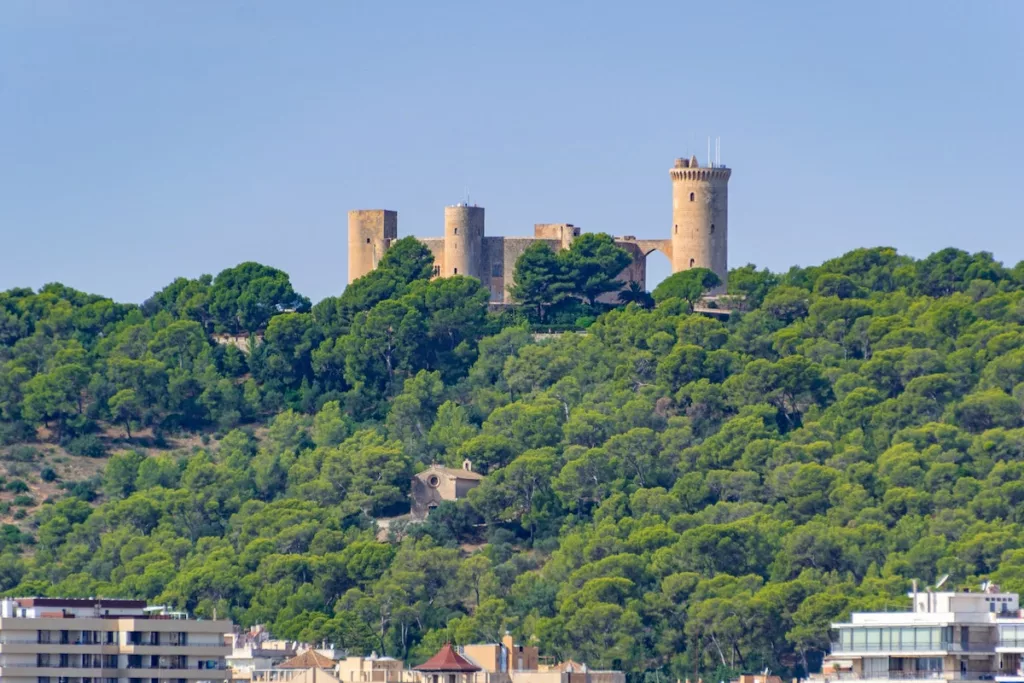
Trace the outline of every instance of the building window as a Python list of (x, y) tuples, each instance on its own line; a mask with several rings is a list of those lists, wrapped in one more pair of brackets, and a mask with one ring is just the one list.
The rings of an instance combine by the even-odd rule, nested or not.
[(674, 233), (677, 234), (678, 234), (678, 225), (675, 225), (674, 228)]
[(458, 235), (458, 228), (454, 228), (454, 235)]
[(689, 263), (689, 267), (692, 268), (694, 267), (695, 263), (695, 259), (691, 258)]
[(456, 268), (452, 269), (454, 270), (454, 274), (458, 275), (458, 269)]
[(440, 275), (440, 266), (436, 265), (432, 267), (434, 268), (432, 273), (434, 277), (436, 277)]
[(366, 238), (366, 243), (369, 244), (371, 243), (371, 239), (370, 238)]
[(436, 488), (439, 486), (439, 478), (435, 475), (431, 475), (428, 479), (428, 483), (431, 487)]
[(695, 201), (695, 193), (693, 192), (691, 192), (689, 198), (691, 202)]
[(715, 225), (713, 224), (711, 224), (710, 229), (711, 234), (714, 234), (715, 230)]
[(492, 264), (492, 277), (503, 277), (503, 269), (502, 264), (498, 263), (494, 263), (496, 264)]

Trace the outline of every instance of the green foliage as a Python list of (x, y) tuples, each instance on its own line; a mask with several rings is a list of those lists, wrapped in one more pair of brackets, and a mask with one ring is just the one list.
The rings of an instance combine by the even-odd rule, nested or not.
[[(486, 290), (471, 277), (431, 278), (431, 254), (413, 239), (396, 242), (374, 272), (309, 310), (280, 271), (250, 263), (212, 277), (176, 281), (138, 308), (56, 286), (0, 293), (0, 430), (6, 474), (3, 512), (17, 522), (0, 528), (0, 590), (24, 594), (137, 596), (211, 616), (214, 610), (244, 625), (266, 623), (278, 637), (328, 641), (358, 654), (374, 650), (420, 662), (442, 643), (495, 639), (507, 629), (523, 640), (536, 637), (545, 655), (649, 673), (645, 680), (724, 675), (766, 668), (797, 677), (816, 667), (828, 643), (828, 625), (853, 610), (903, 607), (909, 581), (949, 573), (958, 587), (989, 577), (1011, 590), (1024, 590), (1024, 298), (1022, 266), (1008, 270), (987, 255), (945, 250), (919, 261), (885, 248), (857, 250), (816, 266), (775, 274), (747, 265), (730, 273), (733, 315), (725, 322), (689, 312), (711, 284), (695, 269), (665, 282), (654, 309), (631, 287), (613, 311), (591, 306), (623, 266), (605, 238), (583, 239), (571, 259), (536, 244), (522, 257), (519, 298), (552, 328), (591, 316), (586, 332), (532, 337), (520, 311), (488, 314)], [(441, 505), (421, 524), (405, 523), (411, 475), (433, 462), (459, 468), (466, 459), (485, 478), (465, 498)], [(57, 482), (60, 494), (40, 504), (29, 490), (57, 479), (56, 443), (75, 455), (107, 458), (101, 478)], [(213, 343), (211, 332), (258, 330), (265, 340), (247, 353)], [(192, 449), (166, 451), (173, 439)]]
[(660, 304), (670, 299), (677, 298), (685, 301), (692, 306), (709, 290), (721, 284), (720, 278), (711, 270), (704, 268), (694, 268), (672, 274), (658, 285), (652, 293), (654, 301)]
[(287, 274), (282, 271), (253, 262), (247, 262), (223, 271), (215, 277), (209, 290), (209, 312), (218, 328), (233, 333), (243, 331), (251, 333), (262, 330), (273, 316), (284, 311), (303, 311), (309, 309), (310, 301), (294, 292)]
[[(550, 310), (576, 298), (584, 300), (593, 308), (601, 295), (619, 290), (623, 284), (617, 278), (632, 261), (630, 254), (616, 245), (612, 237), (603, 233), (587, 233), (573, 240), (569, 248), (555, 253), (546, 242), (537, 242), (526, 248), (516, 261), (514, 273), (514, 284), (508, 288), (513, 300), (535, 311), (537, 320), (543, 322)], [(630, 300), (645, 304), (648, 300), (641, 295), (642, 287)]]
[(516, 261), (514, 272), (514, 282), (508, 289), (513, 300), (536, 311), (538, 320), (543, 321), (548, 310), (564, 301), (572, 295), (572, 286), (565, 271), (563, 263), (547, 243), (535, 242), (525, 249)]

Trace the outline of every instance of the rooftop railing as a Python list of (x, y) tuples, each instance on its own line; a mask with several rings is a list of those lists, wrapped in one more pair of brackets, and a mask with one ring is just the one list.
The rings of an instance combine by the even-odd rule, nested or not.
[(831, 653), (870, 652), (936, 652), (940, 651), (957, 652), (993, 652), (995, 646), (991, 644), (979, 643), (969, 643), (965, 645), (959, 642), (946, 641), (930, 644), (888, 644), (880, 643), (850, 644), (832, 641)]
[(884, 681), (888, 680), (897, 681), (931, 680), (938, 681), (993, 681), (997, 675), (1006, 675), (1006, 672), (980, 671), (889, 671), (876, 673), (838, 672), (821, 674), (820, 679), (815, 676), (815, 680), (832, 681)]

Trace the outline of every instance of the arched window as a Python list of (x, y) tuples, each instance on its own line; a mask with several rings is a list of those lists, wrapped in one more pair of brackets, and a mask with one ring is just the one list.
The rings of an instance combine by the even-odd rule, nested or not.
[(695, 259), (691, 258), (689, 264), (690, 268), (693, 268), (695, 264)]
[(695, 193), (693, 192), (691, 192), (689, 197), (691, 202), (695, 201)]
[(715, 229), (715, 225), (713, 224), (711, 224), (710, 229), (711, 234), (714, 234)]
[(458, 275), (458, 269), (456, 268), (454, 268), (454, 274)]

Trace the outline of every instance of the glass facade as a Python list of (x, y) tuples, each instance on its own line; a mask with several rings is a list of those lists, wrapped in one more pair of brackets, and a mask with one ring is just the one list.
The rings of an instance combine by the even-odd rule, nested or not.
[(953, 627), (885, 627), (879, 628), (853, 627), (839, 629), (839, 640), (833, 650), (842, 652), (873, 651), (931, 651), (960, 649), (954, 640)]
[(999, 626), (999, 644), (1001, 647), (1024, 648), (1024, 624), (1004, 624)]

